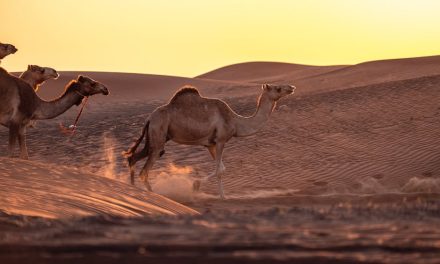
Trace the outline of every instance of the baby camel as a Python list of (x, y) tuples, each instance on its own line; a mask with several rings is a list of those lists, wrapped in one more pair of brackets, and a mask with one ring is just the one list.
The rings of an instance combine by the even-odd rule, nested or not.
[(107, 95), (108, 91), (104, 85), (87, 77), (80, 76), (75, 80), (73, 80), (66, 85), (64, 93), (58, 98), (52, 101), (45, 101), (38, 97), (33, 88), (23, 80), (14, 76), (7, 74), (0, 74), (0, 124), (9, 128), (9, 153), (12, 158), (17, 138), (20, 146), (20, 157), (24, 159), (28, 159), (25, 135), (26, 128), (32, 120), (49, 119), (55, 118), (66, 111), (74, 105), (79, 105), (85, 97), (100, 93)]
[[(134, 184), (134, 167), (136, 162), (148, 156), (147, 161), (139, 175), (147, 188), (151, 190), (148, 180), (148, 172), (152, 167), (154, 163), (164, 152), (165, 143), (170, 140), (180, 144), (205, 146), (208, 150), (216, 163), (215, 173), (210, 176), (217, 175), (219, 192), (222, 199), (226, 198), (223, 190), (222, 175), (225, 169), (222, 160), (223, 150), (226, 143), (233, 137), (243, 137), (255, 134), (264, 126), (279, 99), (294, 92), (295, 87), (290, 85), (275, 85), (263, 84), (262, 92), (258, 99), (257, 109), (254, 115), (250, 117), (244, 117), (235, 113), (223, 100), (202, 97), (194, 87), (185, 87), (179, 90), (166, 105), (159, 107), (151, 114), (142, 131), (141, 135), (135, 143), (125, 154), (130, 169), (131, 183)], [(135, 151), (145, 137), (145, 146), (140, 152)]]

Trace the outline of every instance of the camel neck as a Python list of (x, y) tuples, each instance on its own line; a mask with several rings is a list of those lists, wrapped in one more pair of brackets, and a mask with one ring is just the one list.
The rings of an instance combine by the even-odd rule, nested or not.
[(276, 102), (270, 99), (266, 93), (263, 93), (258, 100), (257, 109), (253, 116), (248, 117), (244, 117), (239, 115), (237, 115), (235, 124), (236, 130), (235, 136), (238, 137), (250, 136), (258, 132), (265, 124), (269, 118), (276, 104)]
[(56, 117), (64, 113), (74, 105), (79, 104), (84, 97), (70, 89), (67, 89), (60, 97), (52, 101), (45, 101), (40, 99), (38, 106), (33, 119), (51, 119)]
[(19, 78), (23, 80), (29, 84), (34, 90), (37, 90), (38, 86), (38, 85), (37, 81), (33, 78), (32, 77), (30, 73), (26, 71), (22, 73)]

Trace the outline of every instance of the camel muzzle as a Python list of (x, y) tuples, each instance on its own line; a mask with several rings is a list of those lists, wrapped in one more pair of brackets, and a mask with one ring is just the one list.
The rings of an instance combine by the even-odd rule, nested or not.
[(11, 46), (11, 53), (14, 54), (18, 51), (17, 47), (16, 49), (15, 46), (11, 45), (10, 48)]
[(107, 88), (106, 87), (102, 87), (101, 89), (101, 93), (104, 95), (109, 95), (109, 92)]
[(54, 80), (58, 79), (60, 75), (57, 73), (52, 74), (51, 76)]

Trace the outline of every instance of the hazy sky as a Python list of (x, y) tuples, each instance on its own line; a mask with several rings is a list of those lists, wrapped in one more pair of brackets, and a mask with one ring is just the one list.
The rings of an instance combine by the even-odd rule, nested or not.
[(13, 43), (20, 51), (4, 59), (0, 65), (10, 71), (23, 71), (28, 64), (53, 67), (59, 70), (86, 70), (147, 73), (188, 76), (194, 76), (225, 65), (249, 61), (274, 61), (321, 65), (332, 64), (350, 64), (377, 59), (420, 56), (440, 54), (440, 1), (434, 0), (223, 0), (178, 0), (172, 1), (160, 0), (70, 0), (0, 0), (0, 42)]

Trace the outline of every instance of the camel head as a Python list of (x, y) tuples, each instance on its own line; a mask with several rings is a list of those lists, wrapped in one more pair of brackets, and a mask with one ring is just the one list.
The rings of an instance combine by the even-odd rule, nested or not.
[(0, 43), (0, 60), (7, 56), (11, 54), (13, 54), (17, 51), (18, 51), (15, 47), (15, 46), (10, 44), (6, 44)]
[(263, 93), (267, 94), (271, 100), (276, 101), (277, 101), (283, 97), (288, 95), (293, 94), (296, 87), (291, 85), (277, 85), (267, 84), (263, 84), (262, 87)]
[(50, 79), (56, 79), (60, 76), (59, 75), (55, 69), (47, 67), (42, 67), (35, 65), (28, 65), (28, 67), (26, 73), (31, 75), (31, 78), (36, 81), (37, 84), (39, 85)]
[(79, 75), (76, 81), (78, 85), (77, 88), (79, 93), (85, 96), (89, 96), (97, 94), (109, 95), (109, 92), (106, 86), (90, 78), (85, 76)]
[(76, 80), (72, 80), (66, 87), (66, 92), (67, 92), (71, 91), (76, 93), (82, 97), (74, 104), (77, 105), (81, 104), (82, 100), (86, 97), (93, 95), (98, 94), (108, 95), (109, 93), (108, 88), (101, 83), (100, 83), (90, 78), (85, 76), (79, 75)]

